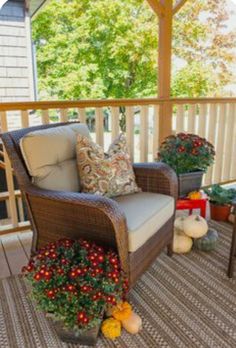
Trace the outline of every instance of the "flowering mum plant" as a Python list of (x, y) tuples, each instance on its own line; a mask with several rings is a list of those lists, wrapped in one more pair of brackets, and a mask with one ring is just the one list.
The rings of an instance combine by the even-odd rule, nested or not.
[(23, 267), (22, 271), (32, 288), (32, 297), (37, 303), (40, 309), (51, 314), (54, 319), (62, 321), (64, 326), (74, 330), (79, 333), (89, 329), (99, 324), (101, 320), (101, 313), (110, 305), (114, 305), (123, 300), (128, 289), (128, 283), (123, 272), (117, 255), (112, 250), (106, 251), (101, 247), (83, 240), (78, 240), (62, 239), (54, 243), (51, 243), (39, 250), (35, 256), (31, 258), (27, 266)]
[(194, 134), (181, 133), (174, 135), (168, 136), (162, 143), (158, 155), (158, 160), (166, 163), (175, 170), (176, 173), (179, 174), (197, 171), (202, 171), (206, 172), (207, 168), (214, 163), (215, 151), (213, 145), (204, 138)]

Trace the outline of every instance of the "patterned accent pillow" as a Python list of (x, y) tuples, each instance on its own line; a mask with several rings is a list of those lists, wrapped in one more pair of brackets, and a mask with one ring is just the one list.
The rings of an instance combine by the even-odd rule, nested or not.
[(78, 135), (76, 148), (77, 156), (77, 164), (79, 173), (81, 188), (81, 192), (90, 193), (112, 197), (134, 193), (140, 191), (135, 181), (135, 177), (127, 147), (125, 135), (122, 133), (110, 146), (106, 155), (101, 147), (89, 139), (81, 135)]

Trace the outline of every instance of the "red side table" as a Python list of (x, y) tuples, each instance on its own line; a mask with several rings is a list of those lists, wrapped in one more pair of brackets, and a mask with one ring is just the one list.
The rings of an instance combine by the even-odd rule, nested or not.
[(207, 199), (205, 198), (193, 200), (187, 198), (185, 199), (181, 199), (177, 200), (176, 210), (189, 210), (190, 214), (192, 214), (192, 210), (195, 209), (200, 209), (200, 214), (204, 219), (206, 216), (206, 209)]

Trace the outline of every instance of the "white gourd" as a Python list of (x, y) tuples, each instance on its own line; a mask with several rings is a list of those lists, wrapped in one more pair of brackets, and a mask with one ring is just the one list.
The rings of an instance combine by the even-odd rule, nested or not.
[(128, 332), (132, 334), (137, 334), (142, 328), (142, 321), (141, 317), (134, 312), (132, 310), (132, 312), (129, 318), (125, 319), (121, 321), (123, 328)]
[(177, 218), (176, 218), (174, 222), (174, 227), (180, 230), (183, 230), (183, 224), (186, 217), (182, 216)]
[(176, 253), (180, 254), (187, 253), (191, 250), (193, 243), (192, 239), (186, 235), (185, 234), (184, 232), (179, 230), (180, 229), (175, 229), (174, 233), (173, 244), (173, 251)]
[(183, 230), (186, 235), (192, 238), (200, 238), (206, 234), (208, 230), (208, 225), (205, 219), (198, 215), (190, 215), (184, 220), (183, 225)]

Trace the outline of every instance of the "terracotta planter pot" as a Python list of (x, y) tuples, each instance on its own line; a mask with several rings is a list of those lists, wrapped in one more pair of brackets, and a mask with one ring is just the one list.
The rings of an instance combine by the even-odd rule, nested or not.
[(230, 215), (231, 206), (229, 205), (218, 205), (210, 203), (211, 220), (212, 219), (218, 221), (228, 221), (229, 213)]

